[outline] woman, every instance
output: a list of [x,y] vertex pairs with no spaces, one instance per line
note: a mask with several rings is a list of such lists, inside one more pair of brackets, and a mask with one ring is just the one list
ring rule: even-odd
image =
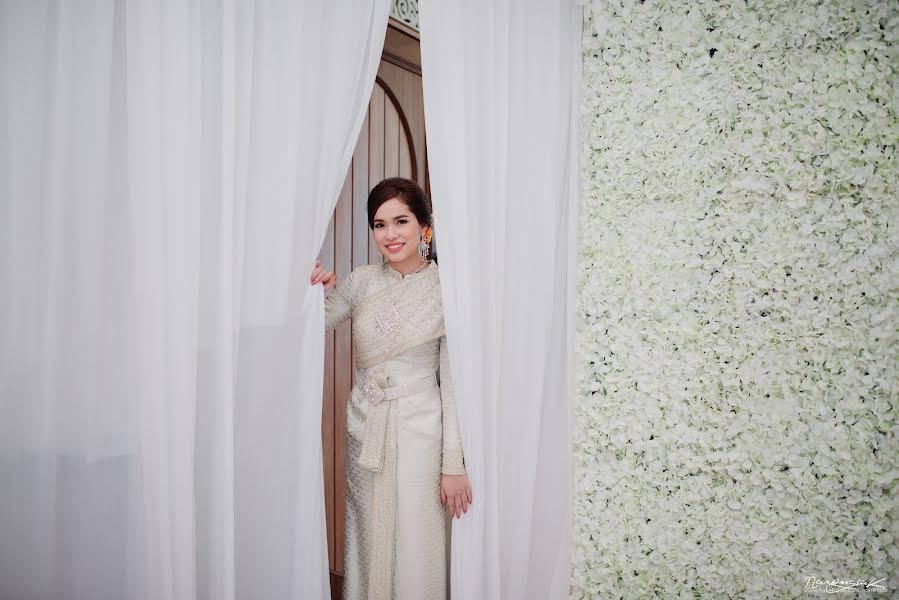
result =
[[[383,262],[356,268],[337,286],[336,275],[316,263],[311,282],[333,290],[325,299],[326,326],[329,330],[351,317],[356,378],[347,406],[347,488],[345,520],[345,566],[344,599],[444,599],[446,590],[446,519],[441,506],[458,519],[472,502],[472,492],[464,467],[461,438],[458,429],[444,326],[439,275],[436,262],[429,257],[432,217],[428,198],[414,181],[391,177],[373,188],[368,199],[368,221]],[[440,383],[435,378],[439,367]]]

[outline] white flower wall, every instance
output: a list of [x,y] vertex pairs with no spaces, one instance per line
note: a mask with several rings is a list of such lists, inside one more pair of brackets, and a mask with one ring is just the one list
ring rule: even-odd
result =
[[580,209],[578,395],[576,410],[573,598],[791,598],[819,592],[806,578],[867,580],[885,588],[867,592],[899,597],[899,236],[899,47],[899,2],[828,0],[817,2],[647,2],[598,2],[586,7],[583,51],[584,195]]

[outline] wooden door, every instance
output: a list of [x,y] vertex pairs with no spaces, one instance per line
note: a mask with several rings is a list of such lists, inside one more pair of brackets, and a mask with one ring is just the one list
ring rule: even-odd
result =
[[[340,281],[355,267],[380,260],[367,220],[366,199],[371,188],[386,177],[399,176],[415,180],[428,190],[419,38],[417,31],[391,19],[388,26],[383,53],[364,124],[320,254],[321,263],[336,272]],[[353,362],[351,342],[351,324],[347,322],[326,335],[322,433],[328,545],[332,598],[341,598],[344,568],[343,560],[345,483],[346,431],[345,407],[353,382]]]

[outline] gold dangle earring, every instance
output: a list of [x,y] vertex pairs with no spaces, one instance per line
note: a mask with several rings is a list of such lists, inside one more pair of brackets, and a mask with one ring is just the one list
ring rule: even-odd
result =
[[418,247],[418,252],[420,256],[422,260],[426,262],[430,247],[430,243],[432,236],[432,228],[428,227],[419,242]]

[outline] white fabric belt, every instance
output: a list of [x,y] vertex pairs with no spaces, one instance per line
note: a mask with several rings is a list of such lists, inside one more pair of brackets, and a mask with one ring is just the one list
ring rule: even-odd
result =
[[359,464],[364,468],[377,472],[381,471],[383,464],[385,437],[392,405],[386,401],[393,400],[427,390],[437,384],[436,374],[414,380],[404,384],[388,387],[380,387],[388,380],[381,372],[368,376],[364,373],[360,373],[362,389],[369,402],[366,419],[362,445],[358,459]]
[[[387,388],[383,390],[384,394],[383,400],[392,400],[424,391],[437,384],[437,379],[435,373],[427,377],[420,378],[404,384]],[[373,403],[377,404],[377,400]]]

